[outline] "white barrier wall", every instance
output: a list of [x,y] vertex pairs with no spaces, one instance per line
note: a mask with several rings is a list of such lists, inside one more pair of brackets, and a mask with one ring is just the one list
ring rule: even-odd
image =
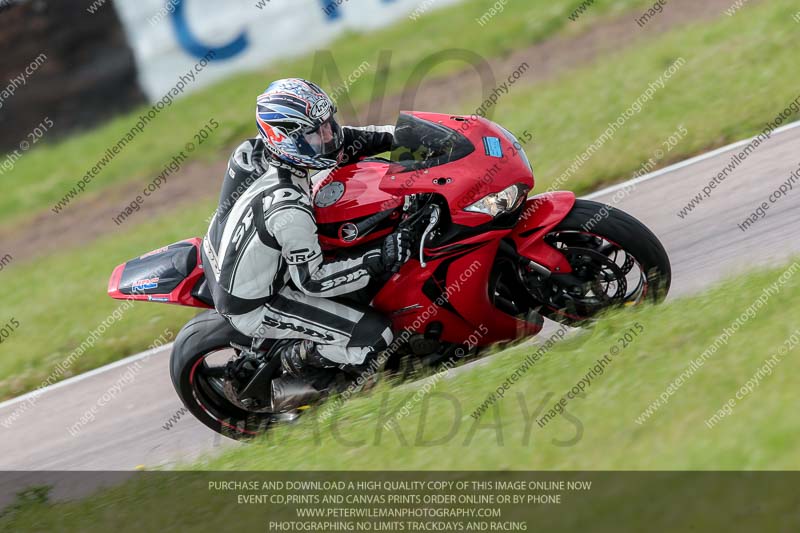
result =
[[[456,0],[134,0],[116,0],[114,3],[136,58],[140,84],[150,100],[157,101],[174,86],[179,76],[190,71],[208,49],[213,49],[216,56],[188,87],[192,90],[240,71],[254,69],[274,60],[287,58],[322,48],[345,31],[369,31],[413,15],[423,16],[430,10],[461,1]],[[403,43],[386,43],[386,48],[401,47]]]

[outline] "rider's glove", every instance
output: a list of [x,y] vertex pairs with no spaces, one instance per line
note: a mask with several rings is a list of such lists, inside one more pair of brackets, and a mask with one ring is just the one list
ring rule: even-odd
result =
[[388,272],[395,273],[399,271],[402,265],[410,259],[411,255],[411,235],[408,229],[402,229],[384,238],[383,246],[380,251],[376,250],[365,257],[365,263],[371,275],[376,276]]

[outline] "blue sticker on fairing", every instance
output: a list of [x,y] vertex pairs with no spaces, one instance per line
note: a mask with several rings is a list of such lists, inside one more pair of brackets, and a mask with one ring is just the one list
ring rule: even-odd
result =
[[158,287],[160,279],[158,276],[153,278],[145,279],[135,281],[131,286],[130,289],[132,293],[145,291],[154,289]]
[[502,150],[499,138],[495,137],[483,137],[483,141],[486,155],[494,157],[501,158],[502,156]]

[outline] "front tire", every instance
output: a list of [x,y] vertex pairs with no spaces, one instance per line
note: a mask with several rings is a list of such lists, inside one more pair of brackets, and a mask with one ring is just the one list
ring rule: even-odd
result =
[[665,298],[671,285],[671,268],[668,256],[661,242],[647,227],[632,216],[618,209],[593,201],[578,199],[569,214],[544,239],[567,257],[574,272],[566,276],[555,273],[548,279],[533,274],[529,280],[532,295],[543,304],[539,312],[552,320],[574,327],[583,325],[607,309],[647,302],[657,303]]

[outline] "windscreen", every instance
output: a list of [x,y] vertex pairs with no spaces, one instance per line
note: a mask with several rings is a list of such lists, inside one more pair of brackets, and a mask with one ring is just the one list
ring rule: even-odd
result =
[[463,158],[475,150],[474,146],[466,137],[451,128],[412,116],[408,114],[401,114],[396,124],[392,149],[390,159],[402,167],[402,172],[428,168],[445,164]]

